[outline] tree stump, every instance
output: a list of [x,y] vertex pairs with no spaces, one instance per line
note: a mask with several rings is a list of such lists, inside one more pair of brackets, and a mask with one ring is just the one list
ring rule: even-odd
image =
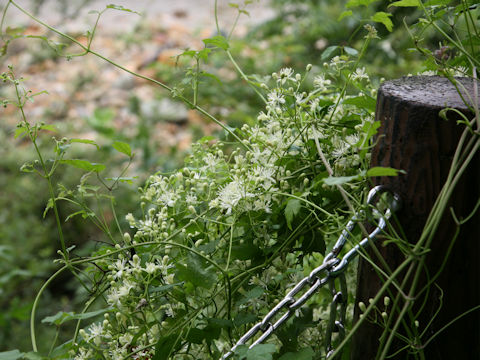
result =
[[[381,124],[372,155],[371,166],[386,166],[404,170],[406,174],[395,177],[381,177],[373,179],[373,185],[384,185],[399,194],[402,201],[402,208],[397,214],[398,223],[403,230],[406,238],[410,243],[415,243],[419,238],[431,209],[446,179],[458,141],[465,126],[457,124],[458,114],[448,112],[449,120],[441,119],[438,112],[446,107],[452,107],[473,118],[473,114],[468,109],[449,80],[438,76],[407,77],[385,82],[379,89],[377,101],[376,118]],[[420,333],[431,320],[432,322],[421,341],[425,341],[456,317],[480,304],[480,209],[462,228],[442,273],[431,287],[419,319]],[[478,152],[456,187],[437,231],[426,259],[426,266],[431,277],[439,270],[456,229],[456,225],[448,208],[452,207],[459,220],[472,212],[480,196],[480,157]],[[459,320],[438,335],[425,349],[425,359],[478,359],[480,355],[480,310],[477,309]],[[382,327],[366,321],[352,339],[351,360],[370,360],[376,358]],[[361,301],[368,305],[368,300],[376,295],[383,282],[367,261],[359,259],[357,298],[354,317],[357,321],[360,314],[357,304]],[[391,244],[385,245],[380,238],[376,243],[378,249],[391,269],[395,269],[405,258],[396,245]],[[457,78],[465,87],[473,99],[473,80],[466,78]],[[392,354],[407,344],[396,340],[388,354]],[[403,350],[392,358],[397,359],[415,358]],[[369,257],[379,264],[373,251],[369,250]],[[443,306],[435,317],[439,306],[443,290]],[[419,308],[423,300],[417,299],[415,309]],[[393,286],[390,291],[397,294]],[[420,281],[426,284],[426,277]],[[398,278],[400,283],[404,274]]]

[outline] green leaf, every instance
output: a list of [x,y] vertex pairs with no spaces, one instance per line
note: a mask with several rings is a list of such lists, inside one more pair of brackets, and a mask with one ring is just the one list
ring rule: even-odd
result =
[[366,174],[368,177],[381,176],[396,176],[400,173],[404,174],[407,173],[403,170],[400,170],[389,167],[374,167],[370,169],[369,169]]
[[60,162],[64,164],[68,165],[87,171],[100,172],[104,170],[106,166],[102,164],[92,163],[86,160],[74,159],[67,159],[65,160],[61,160]]
[[49,198],[47,202],[47,204],[44,210],[43,215],[43,217],[44,219],[49,210],[53,208],[54,202],[52,198]]
[[258,298],[263,295],[265,291],[262,287],[257,286],[247,292],[244,296],[244,297],[239,300],[236,304],[237,307],[242,305],[246,303],[250,300]]
[[337,21],[340,21],[346,17],[349,17],[353,15],[353,11],[351,10],[345,10],[347,11],[343,11],[338,18]]
[[307,348],[302,349],[299,351],[294,353],[292,352],[288,352],[281,356],[278,360],[312,360],[314,355],[314,351],[309,347]]
[[356,49],[349,47],[345,46],[344,49],[344,50],[348,55],[352,56],[356,56],[358,55],[358,51]]
[[116,10],[128,12],[137,14],[138,15],[142,15],[139,12],[126,8],[120,5],[110,4],[105,7],[108,9],[114,9]]
[[58,326],[68,321],[75,320],[82,320],[92,318],[105,313],[112,310],[112,308],[106,308],[90,312],[76,314],[72,312],[61,312],[61,311],[56,314],[52,316],[48,316],[41,320],[42,323],[53,324]]
[[94,213],[88,213],[84,210],[82,210],[69,214],[65,220],[65,222],[66,222],[72,218],[78,215],[82,215],[82,218],[85,219],[89,217],[90,216],[94,217]]
[[123,183],[133,184],[133,180],[137,179],[138,177],[139,176],[136,176],[132,177],[112,177],[106,178],[106,180],[111,181],[117,181]]
[[351,182],[362,178],[362,175],[357,175],[349,176],[335,177],[331,176],[327,178],[323,179],[323,181],[325,184],[330,186],[335,185],[339,185]]
[[424,5],[425,7],[434,6],[438,5],[443,6],[450,4],[453,0],[431,0],[424,3]]
[[24,33],[25,29],[24,27],[13,27],[13,28],[8,26],[5,31],[5,33],[9,36],[16,38],[16,37],[20,37]]
[[199,256],[195,254],[190,252],[187,257],[187,262],[186,266],[178,263],[175,265],[177,268],[177,275],[179,279],[191,283],[195,286],[202,287],[208,289],[213,285],[216,279],[216,275],[214,271],[204,259]]
[[393,15],[385,12],[376,12],[371,18],[371,20],[376,22],[381,23],[386,27],[389,32],[391,32],[393,29],[393,24],[390,18]]
[[16,128],[14,138],[17,139],[18,137],[23,138],[26,134],[27,136],[27,127],[23,126]]
[[346,8],[356,7],[361,6],[368,6],[372,3],[379,0],[350,0],[345,4]]
[[55,125],[49,124],[45,124],[41,126],[40,125],[39,129],[53,132],[57,132],[58,131]]
[[233,321],[234,325],[234,326],[239,327],[246,324],[252,323],[256,321],[258,317],[255,315],[251,313],[247,312],[243,312],[236,315]]
[[159,340],[155,346],[155,354],[152,360],[168,360],[171,354],[174,350],[179,344],[179,334],[172,334],[165,337],[159,339]]
[[240,355],[242,351],[244,354],[242,358],[246,359],[247,360],[270,360],[272,359],[272,355],[276,350],[276,348],[274,344],[259,344],[250,349],[245,350],[243,347],[240,351]]
[[25,353],[23,358],[27,360],[40,360],[47,359],[47,358],[42,356],[39,354],[35,352],[27,352],[29,353]]
[[321,56],[321,60],[325,60],[329,59],[338,48],[338,46],[328,46],[323,52]]
[[371,112],[374,112],[376,107],[376,101],[373,97],[369,96],[356,96],[358,97],[347,98],[342,101],[343,104],[353,105],[367,110]]
[[4,352],[0,352],[0,360],[15,360],[19,359],[23,357],[23,353],[16,349],[17,350],[8,351]]
[[124,142],[119,141],[115,141],[112,146],[113,146],[113,148],[122,153],[130,157],[132,157],[132,153],[130,145]]
[[41,320],[42,323],[53,324],[58,326],[69,320],[71,320],[74,313],[72,312],[61,312],[61,311],[56,314],[51,316],[48,316]]
[[394,6],[399,7],[419,7],[420,5],[419,0],[401,0],[390,4],[388,7]]
[[210,45],[216,47],[226,50],[230,47],[229,46],[227,39],[224,36],[218,35],[211,38],[205,39],[204,38],[203,42],[205,45],[206,46]]
[[298,199],[293,198],[289,199],[285,208],[285,217],[287,222],[287,226],[288,226],[290,230],[292,230],[292,226],[291,224],[294,218],[299,212],[301,208],[301,201]]
[[70,143],[81,143],[86,144],[93,145],[97,147],[97,149],[99,149],[99,145],[93,140],[85,139],[74,138],[69,140]]
[[204,77],[208,77],[214,80],[219,84],[221,84],[222,83],[220,79],[216,76],[213,74],[203,71],[202,70],[199,74],[199,75]]

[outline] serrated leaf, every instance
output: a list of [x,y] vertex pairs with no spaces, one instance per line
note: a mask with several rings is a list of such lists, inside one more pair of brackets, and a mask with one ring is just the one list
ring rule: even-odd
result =
[[343,104],[353,105],[367,110],[371,112],[374,112],[376,107],[376,101],[373,97],[367,96],[356,96],[358,97],[347,98],[342,101]]
[[23,357],[23,353],[16,349],[17,350],[13,350],[4,352],[0,352],[0,360],[15,360],[20,359]]
[[159,339],[155,346],[155,354],[151,360],[167,360],[170,358],[170,354],[174,351],[175,347],[178,346],[179,341],[178,340],[179,337],[178,334],[173,334]]
[[16,139],[19,137],[23,138],[27,133],[27,127],[23,126],[21,127],[16,128],[14,136],[15,140]]
[[254,360],[272,360],[272,355],[276,350],[275,344],[259,344],[250,349],[244,345],[237,348],[235,352],[239,359]]
[[53,132],[57,132],[58,131],[55,125],[49,124],[45,124],[41,126],[40,125],[39,129]]
[[115,141],[112,145],[113,148],[122,153],[130,157],[132,157],[132,154],[130,145],[127,143],[119,141]]
[[74,138],[69,140],[70,143],[80,143],[87,144],[91,145],[96,146],[97,149],[99,149],[99,145],[93,140],[86,139]]
[[399,173],[405,174],[406,172],[403,170],[396,169],[389,167],[374,167],[370,169],[369,169],[366,174],[368,177],[381,176],[398,176]]
[[236,305],[238,306],[242,305],[246,303],[250,300],[258,298],[263,295],[265,291],[262,287],[258,286],[255,287],[247,292],[244,296],[244,297],[239,300]]
[[251,313],[247,312],[243,312],[236,315],[233,321],[234,325],[234,326],[239,327],[246,324],[252,323],[256,321],[257,321],[257,316]]
[[195,52],[195,56],[196,56],[200,59],[206,62],[208,59],[209,54],[211,53],[211,49],[209,48],[205,48],[199,51]]
[[142,15],[139,12],[126,8],[120,5],[110,4],[105,7],[108,9],[114,9],[116,10],[128,12],[137,14],[138,15]]
[[72,312],[61,312],[61,311],[56,314],[52,316],[48,316],[41,320],[42,323],[53,324],[58,326],[68,321],[75,320],[82,320],[92,318],[105,313],[111,310],[113,308],[106,308],[90,312],[76,314]]
[[362,175],[354,175],[352,176],[347,176],[335,177],[331,176],[327,178],[323,179],[323,181],[325,184],[330,186],[335,185],[340,185],[354,181],[358,180],[362,178]]
[[292,352],[288,352],[281,356],[278,360],[312,360],[314,355],[314,351],[309,347],[307,348],[302,349],[299,351],[294,353]]
[[209,45],[220,48],[224,50],[226,50],[230,47],[229,46],[227,39],[224,36],[218,35],[211,38],[206,39],[202,40],[205,45],[207,46]]
[[386,27],[389,32],[391,32],[393,29],[393,24],[390,18],[393,15],[385,12],[376,12],[371,18],[371,20],[376,22],[381,23]]
[[179,263],[175,265],[177,268],[177,275],[179,279],[184,281],[189,282],[196,286],[208,289],[213,285],[216,279],[216,275],[213,269],[211,269],[204,259],[199,256],[195,254],[190,252],[187,256],[187,261],[186,266]]
[[390,4],[388,7],[394,6],[399,7],[419,7],[420,5],[419,0],[401,0]]
[[69,165],[86,171],[100,172],[104,170],[106,166],[102,164],[92,163],[86,160],[74,159],[68,159],[59,161],[63,164]]
[[292,230],[292,226],[291,224],[294,218],[299,212],[301,208],[301,202],[299,199],[291,198],[293,199],[289,199],[285,208],[285,217],[287,222],[287,226],[288,226],[290,230]]
[[71,317],[75,314],[72,312],[61,312],[61,311],[56,314],[51,316],[48,316],[41,320],[42,323],[53,324],[58,326],[69,320],[71,320]]
[[321,56],[321,60],[325,60],[329,59],[338,48],[338,46],[328,46],[323,52]]
[[340,21],[346,17],[349,17],[353,15],[353,11],[351,10],[345,10],[347,11],[343,11],[338,18],[337,21]]

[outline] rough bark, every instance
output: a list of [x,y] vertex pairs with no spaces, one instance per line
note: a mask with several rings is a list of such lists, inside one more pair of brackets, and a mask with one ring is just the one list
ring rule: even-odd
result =
[[[384,83],[378,91],[376,118],[381,124],[372,155],[371,166],[386,166],[404,170],[406,174],[395,177],[382,177],[373,179],[373,185],[383,184],[399,194],[402,200],[402,209],[397,215],[398,229],[402,229],[408,242],[413,244],[418,240],[431,209],[446,179],[459,138],[465,126],[457,124],[460,115],[449,112],[449,121],[439,118],[439,111],[446,106],[455,108],[472,118],[472,114],[463,102],[452,84],[446,78],[420,76],[403,78]],[[428,294],[419,318],[420,332],[432,320],[431,324],[422,339],[423,343],[455,317],[480,304],[480,209],[470,221],[460,228],[460,233],[443,270]],[[480,309],[456,322],[432,341],[425,349],[426,359],[480,359]],[[459,219],[467,216],[473,209],[480,196],[480,157],[478,153],[457,186],[449,204]],[[457,228],[447,207],[426,259],[428,273],[431,277],[438,272]],[[370,323],[365,323],[354,336],[352,343],[351,360],[375,359],[383,327]],[[359,260],[357,303],[361,301],[367,304],[369,299],[374,297],[384,282],[366,261]],[[395,244],[384,245],[380,239],[376,245],[390,268],[395,269],[406,257]],[[464,85],[469,95],[473,97],[473,82],[470,78],[457,79]],[[403,341],[395,341],[390,354],[406,345]],[[415,358],[404,350],[395,359]],[[435,313],[439,309],[442,290],[444,303],[436,317]],[[418,310],[424,298],[416,300],[415,310]],[[369,250],[369,256],[378,264],[373,252]],[[359,310],[356,305],[354,318],[358,320]],[[425,273],[421,281],[424,285],[427,281]],[[397,294],[392,287],[391,294]]]

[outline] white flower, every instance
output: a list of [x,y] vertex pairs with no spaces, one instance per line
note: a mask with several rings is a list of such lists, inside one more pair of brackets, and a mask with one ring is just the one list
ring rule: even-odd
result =
[[219,191],[218,198],[218,205],[221,209],[226,210],[227,215],[231,214],[232,210],[236,207],[240,200],[246,198],[255,196],[252,194],[247,192],[244,184],[242,180],[236,178],[226,185]]
[[127,270],[130,270],[125,267],[126,261],[126,260],[121,261],[123,260],[118,259],[113,266],[113,267],[115,271],[113,275],[114,280],[115,279],[122,278],[122,277],[124,274],[124,272],[130,272]]
[[278,82],[283,85],[287,80],[291,81],[295,81],[295,77],[294,79],[292,76],[294,73],[293,69],[289,68],[285,68],[280,70],[279,75]]
[[119,337],[119,341],[122,346],[129,345],[133,339],[133,335],[131,333],[127,332],[126,333]]
[[279,104],[283,104],[285,103],[285,99],[283,95],[278,92],[277,90],[274,90],[268,94],[268,101],[267,103],[273,107],[275,107],[279,105]]
[[435,76],[437,74],[436,71],[430,70],[426,71],[425,71],[417,73],[417,75],[430,76]]
[[93,339],[95,344],[98,346],[101,344],[102,340],[103,327],[101,323],[94,323],[89,327],[90,339]]
[[346,62],[339,57],[341,56],[337,56],[333,57],[330,63],[331,66],[337,68],[339,68],[339,66]]
[[161,266],[152,262],[147,262],[145,265],[144,271],[145,271],[150,274],[154,274],[158,269],[161,269]]
[[369,79],[369,77],[366,73],[365,71],[365,67],[361,68],[357,68],[353,74],[352,75],[352,79],[355,80]]
[[319,75],[314,78],[314,87],[321,91],[325,91],[327,90],[327,86],[331,84],[331,80],[327,79],[325,79],[324,75]]
[[122,294],[120,294],[117,288],[111,288],[109,293],[107,295],[107,303],[111,305],[116,307],[120,307],[122,306],[121,302]]
[[253,209],[257,211],[264,211],[267,213],[271,213],[271,203],[269,199],[268,200],[266,196],[261,196],[256,198],[253,205]]
[[256,178],[255,180],[261,182],[261,187],[262,185],[263,189],[268,190],[271,186],[273,184],[276,182],[273,176],[275,175],[275,169],[271,167],[258,166],[254,168],[254,172],[253,172]]
[[197,204],[197,197],[196,195],[192,193],[188,193],[185,198],[187,205],[193,205]]
[[133,215],[131,214],[133,213],[128,213],[125,218],[129,224],[129,225],[132,229],[135,225],[135,219]]
[[203,159],[206,165],[206,169],[215,170],[216,167],[218,163],[218,160],[216,156],[215,156],[211,153],[207,153]]
[[467,75],[469,70],[465,67],[461,66],[457,66],[459,67],[454,68],[454,76],[465,76]]
[[74,360],[89,360],[92,358],[92,354],[91,350],[87,350],[83,348],[80,348],[79,351],[74,358]]

